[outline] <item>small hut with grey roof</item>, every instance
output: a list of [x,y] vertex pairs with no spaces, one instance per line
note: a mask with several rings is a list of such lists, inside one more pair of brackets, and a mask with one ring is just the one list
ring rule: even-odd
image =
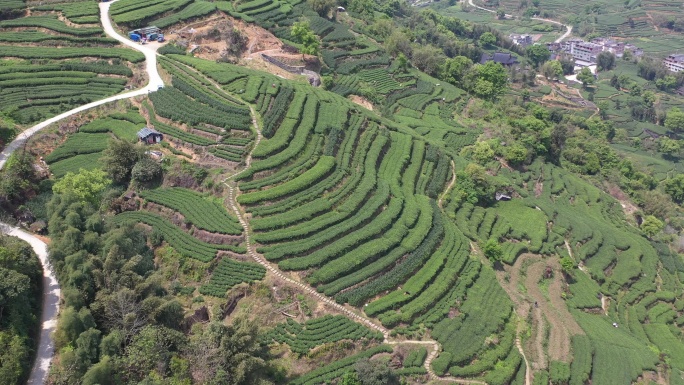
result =
[[152,144],[161,142],[163,139],[163,135],[159,132],[152,128],[144,127],[137,134],[140,141],[146,144]]

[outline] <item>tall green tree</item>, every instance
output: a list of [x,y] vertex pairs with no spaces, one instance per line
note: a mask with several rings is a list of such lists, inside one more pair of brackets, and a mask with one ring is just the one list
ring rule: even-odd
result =
[[562,66],[560,62],[556,60],[551,60],[553,61],[548,61],[543,64],[542,68],[542,72],[547,79],[560,78],[563,74],[563,70]]
[[445,81],[455,85],[462,86],[464,85],[466,76],[468,72],[472,67],[474,63],[468,57],[462,56],[458,56],[446,59],[442,65],[440,78]]
[[498,241],[494,238],[490,238],[485,244],[483,248],[483,253],[489,260],[493,262],[500,262],[503,256],[503,251]]
[[15,203],[20,203],[24,201],[28,192],[36,187],[36,174],[33,165],[34,157],[26,151],[20,150],[14,152],[7,160],[4,167],[0,172],[0,196],[4,197],[8,200]]
[[496,37],[493,33],[489,32],[486,32],[479,36],[479,44],[483,47],[490,47],[496,44]]
[[551,54],[547,47],[543,45],[539,44],[535,44],[526,48],[526,54],[535,67],[537,67],[545,62],[549,59]]
[[684,174],[680,174],[672,178],[669,178],[664,181],[664,189],[666,193],[670,195],[675,202],[680,203],[684,202]]
[[108,147],[104,150],[102,162],[105,170],[111,179],[118,184],[125,184],[130,180],[133,167],[144,155],[144,149],[141,145],[133,143],[129,141],[118,139],[111,139],[108,144]]
[[684,131],[684,113],[680,109],[676,107],[672,107],[667,113],[666,118],[664,123],[666,128],[675,132],[680,132]]
[[219,322],[212,322],[191,337],[186,352],[193,368],[193,376],[196,383],[215,385],[224,384],[232,385],[245,384],[263,384],[265,374],[266,364],[260,354],[260,346],[258,338],[258,326],[254,323],[245,318],[238,318],[229,326]]
[[595,80],[594,75],[593,75],[588,67],[584,67],[577,75],[577,80],[579,80],[582,84],[585,89],[589,84],[593,84]]
[[471,90],[475,95],[484,99],[495,99],[496,97],[504,92],[508,83],[508,74],[505,68],[499,63],[490,61],[482,65],[475,65],[469,75],[469,76],[475,78],[474,85]]
[[616,59],[614,54],[610,52],[605,51],[597,54],[597,69],[600,71],[608,71],[614,68],[615,66]]
[[399,378],[395,372],[386,363],[379,360],[362,359],[354,365],[357,377],[361,385],[399,385]]
[[313,55],[318,55],[320,44],[318,38],[311,29],[308,21],[300,21],[294,23],[291,28],[291,35],[296,41],[302,45],[300,50],[302,54],[302,60],[304,60],[304,54]]
[[52,189],[55,194],[67,195],[74,196],[78,199],[95,205],[99,200],[102,193],[111,183],[104,171],[97,169],[89,170],[81,169],[78,173],[69,172],[54,184]]
[[654,236],[660,232],[664,227],[663,222],[651,215],[645,217],[640,227],[645,234],[650,238]]

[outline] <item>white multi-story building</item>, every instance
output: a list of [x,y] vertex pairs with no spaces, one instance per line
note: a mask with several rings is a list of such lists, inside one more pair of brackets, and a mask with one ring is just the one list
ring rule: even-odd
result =
[[527,34],[510,34],[509,37],[516,45],[520,45],[524,47],[530,46],[534,43],[534,39],[531,35]]
[[597,55],[603,51],[603,46],[598,44],[591,43],[585,42],[574,44],[572,47],[571,53],[575,60],[578,60],[588,62],[596,62]]
[[684,71],[684,54],[670,54],[667,58],[663,60],[663,63],[668,70],[672,72],[677,72]]

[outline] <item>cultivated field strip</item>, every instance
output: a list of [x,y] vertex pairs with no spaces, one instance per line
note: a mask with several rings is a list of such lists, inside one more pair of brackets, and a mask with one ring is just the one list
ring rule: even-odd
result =
[[[450,310],[451,304],[464,296],[466,288],[476,281],[481,270],[477,261],[469,257],[466,238],[452,235],[459,230],[442,215],[434,199],[445,190],[450,178],[449,162],[435,147],[398,132],[389,131],[378,121],[344,102],[349,121],[341,126],[328,126],[321,114],[321,107],[332,102],[327,94],[310,93],[305,97],[297,96],[301,91],[297,85],[285,105],[262,86],[277,80],[266,77],[260,81],[250,81],[254,91],[245,96],[264,114],[275,108],[281,116],[268,118],[277,122],[272,138],[276,138],[281,127],[288,131],[289,144],[271,147],[266,158],[255,159],[247,170],[238,172],[225,184],[229,189],[229,206],[243,224],[247,254],[277,276],[312,294],[317,299],[387,336],[388,330],[329,298],[307,284],[284,275],[279,269],[316,269],[305,279],[329,295],[339,294],[336,301],[362,305],[366,299],[406,283],[414,294],[387,307],[380,321],[392,325],[402,322],[417,328],[424,320],[441,320]],[[221,66],[189,58],[177,58],[205,75],[229,92],[234,92],[244,70],[233,66],[231,75]],[[513,364],[521,359],[511,343],[497,350],[490,361],[483,366],[493,368],[496,361],[507,359]],[[507,329],[496,326],[510,314],[510,306],[495,306],[502,311],[491,325],[473,340],[474,345],[487,334],[502,332],[507,336]],[[425,361],[426,370],[436,376],[431,366],[438,352],[432,352]],[[273,246],[265,245],[258,252],[253,240],[261,236]],[[433,350],[442,350],[437,341],[408,341],[413,343],[430,345]],[[450,353],[444,351],[440,356],[447,370],[451,365]],[[495,287],[494,275],[484,275],[479,281]],[[254,234],[244,215],[251,212],[250,220],[262,230]],[[443,326],[445,331],[460,328],[463,320]],[[253,187],[246,193],[238,193],[236,183]],[[309,115],[310,123],[292,124],[289,120],[300,120]],[[463,281],[456,276],[460,270],[468,270]],[[313,114],[301,113],[308,105],[315,110]],[[289,87],[278,80],[276,84],[283,89]],[[433,287],[427,283],[436,279],[439,284]],[[474,316],[466,323],[479,324]],[[462,284],[450,287],[455,279]],[[278,267],[266,259],[278,261]],[[470,380],[480,383],[487,378]],[[267,138],[262,144],[270,146]]]

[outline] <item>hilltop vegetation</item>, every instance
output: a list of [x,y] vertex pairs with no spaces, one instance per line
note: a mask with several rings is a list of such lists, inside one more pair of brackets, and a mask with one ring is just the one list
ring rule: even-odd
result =
[[[318,55],[322,88],[248,68],[250,60],[230,64],[193,57],[175,44],[158,61],[167,85],[154,93],[74,117],[30,142],[26,151],[5,167],[0,188],[6,208],[47,221],[51,258],[63,289],[64,307],[54,339],[58,353],[49,377],[52,383],[127,384],[367,383],[372,376],[384,383],[427,383],[438,375],[497,384],[524,384],[528,365],[537,384],[628,384],[654,377],[673,385],[683,383],[684,267],[681,252],[683,182],[680,173],[682,117],[664,74],[649,77],[648,60],[634,67],[634,77],[607,71],[581,90],[599,106],[598,111],[548,97],[562,90],[536,74],[545,74],[544,55],[516,48],[495,29],[398,2],[345,1],[346,12],[336,12],[334,2],[263,0],[231,2],[120,0],[112,5],[113,20],[122,26],[167,25],[226,14],[263,27],[286,43]],[[132,84],[142,55],[97,39],[105,39],[96,25],[97,8],[70,2],[36,6],[31,17],[7,17],[0,26],[42,29],[37,33],[74,38],[61,49],[6,43],[0,79],[12,93],[28,92],[27,84],[66,84],[43,104],[23,105],[25,97],[7,98],[2,123],[13,126],[31,123],[86,100],[63,100],[70,85],[96,90],[95,81],[107,83],[103,95]],[[520,69],[479,62],[481,54],[503,48],[520,54]],[[142,126],[153,126],[165,140],[147,147],[134,143]],[[54,176],[41,181],[29,155],[39,157]],[[2,3],[3,15],[15,15],[24,5]],[[362,107],[350,97],[363,97],[374,110]],[[663,136],[649,143],[645,128]],[[77,65],[71,57],[100,57]],[[602,105],[618,100],[629,108]],[[638,136],[651,147],[636,147]]]

